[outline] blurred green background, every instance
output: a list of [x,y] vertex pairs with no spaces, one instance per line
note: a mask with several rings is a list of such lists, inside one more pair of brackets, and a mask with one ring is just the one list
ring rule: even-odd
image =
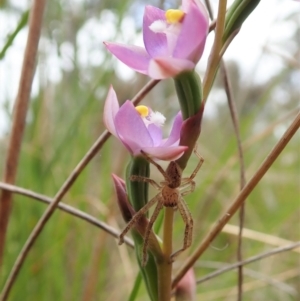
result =
[[[134,44],[140,41],[143,9],[146,3],[166,8],[179,6],[177,1],[107,1],[83,0],[71,1],[56,0],[48,2],[43,24],[36,75],[34,83],[18,172],[17,185],[52,197],[101,133],[105,130],[102,120],[103,106],[110,83],[114,86],[120,102],[130,99],[148,82],[149,78],[133,73],[105,51],[102,41],[108,40]],[[125,246],[119,247],[116,240],[101,230],[57,209],[32,249],[12,290],[9,301],[54,300],[104,300],[109,301],[128,300],[138,271],[133,250]],[[263,45],[259,37],[259,27],[252,28],[254,37],[249,36],[249,52],[244,54],[244,62],[238,59],[241,55],[240,47],[244,40],[236,39],[230,47],[231,54],[226,61],[240,120],[240,128],[244,151],[247,180],[252,176],[293,119],[299,109],[300,55],[300,21],[295,2],[283,5],[274,0],[270,5],[279,5],[274,11],[274,28],[270,27],[268,38]],[[236,141],[221,78],[218,76],[207,104],[197,149],[206,160],[196,178],[196,191],[185,198],[195,220],[193,247],[185,252],[174,264],[176,270],[205,235],[210,227],[233,200],[239,190],[239,166]],[[261,241],[245,237],[243,243],[244,258],[276,248],[276,236],[292,241],[300,240],[300,189],[300,138],[298,132],[246,202],[245,227],[275,237]],[[111,172],[123,177],[129,157],[124,148],[115,138],[111,138],[83,172],[62,201],[84,211],[120,230],[125,226],[117,207],[111,177]],[[1,0],[0,5],[1,34],[0,47],[1,94],[0,111],[0,174],[3,174],[14,98],[16,94],[20,69],[14,60],[21,62],[28,30],[26,23],[9,44],[8,36],[13,33],[29,8],[27,2]],[[300,288],[299,249],[268,258],[246,266],[244,284],[244,300],[300,300]],[[0,282],[1,289],[16,258],[28,236],[46,208],[44,204],[15,194]],[[223,231],[195,265],[197,278],[236,260],[237,236]],[[157,85],[142,102],[167,116],[166,135],[169,129],[172,119],[179,109],[172,80],[166,80]],[[235,300],[237,277],[234,270],[197,286],[197,300]],[[182,244],[183,224],[178,213],[175,220],[174,248]],[[211,43],[209,37],[206,52],[197,70],[203,77]],[[259,22],[263,31],[266,19],[257,19],[261,14],[254,12],[250,25]],[[189,177],[198,160],[193,156],[184,174]],[[137,300],[149,300],[142,284]],[[150,175],[159,182],[160,174],[154,169]],[[239,220],[235,215],[229,223],[236,226]],[[239,36],[247,33],[248,27],[240,31]],[[249,68],[249,61],[256,62]],[[253,44],[256,34],[258,43]]]

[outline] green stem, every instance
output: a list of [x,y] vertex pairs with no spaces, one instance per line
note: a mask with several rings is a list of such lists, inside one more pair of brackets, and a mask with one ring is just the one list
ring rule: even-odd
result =
[[223,37],[223,43],[225,43],[236,30],[237,32],[244,22],[256,7],[259,4],[260,0],[235,0],[228,10],[226,15],[225,26]]
[[136,211],[140,210],[148,201],[148,183],[143,182],[139,181],[131,181],[130,178],[131,175],[143,176],[144,177],[149,178],[150,174],[149,162],[142,156],[133,157],[127,167],[126,174],[126,187],[129,198],[131,203]]
[[173,224],[174,208],[172,207],[165,207],[165,213],[163,229],[163,247],[162,245],[163,254],[169,259],[172,253],[172,240]]
[[171,297],[172,270],[172,263],[170,260],[172,253],[172,240],[173,224],[174,208],[170,207],[165,207],[165,212],[163,230],[163,243],[162,247],[164,258],[161,263],[160,261],[157,266],[158,270],[158,295],[159,301],[170,301]]
[[[133,157],[127,167],[126,174],[126,186],[129,199],[135,210],[136,211],[140,210],[148,201],[148,188],[149,184],[147,182],[135,181],[131,181],[130,178],[131,175],[137,175],[149,178],[150,173],[149,162],[142,156],[136,156],[138,157]],[[163,254],[160,254],[160,248],[158,242],[154,236],[152,252],[148,252],[148,261],[146,266],[142,266],[141,261],[141,251],[143,247],[144,240],[141,234],[136,231],[132,231],[133,238],[135,243],[135,247],[136,255],[145,284],[151,301],[158,301],[158,286],[157,277],[158,279],[157,271],[156,260],[163,260],[159,257],[163,257]],[[140,218],[139,223],[141,228],[146,229],[145,219]],[[150,240],[149,244],[152,246]]]
[[193,69],[192,71],[188,71],[181,73],[174,78],[174,82],[183,118],[185,120],[190,117],[196,115],[199,110],[201,106],[202,96],[202,92],[201,81],[197,73]]

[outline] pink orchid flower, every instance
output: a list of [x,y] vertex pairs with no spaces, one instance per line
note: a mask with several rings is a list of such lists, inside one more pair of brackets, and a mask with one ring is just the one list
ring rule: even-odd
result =
[[179,146],[180,134],[183,121],[180,112],[176,115],[170,135],[167,139],[162,139],[162,130],[161,128],[166,118],[159,112],[153,112],[150,108],[143,106],[134,107],[131,101],[127,100],[120,108],[114,89],[111,86],[105,102],[104,111],[104,123],[109,132],[120,140],[133,156],[137,156],[143,151],[154,158],[162,160],[174,160],[180,157],[188,147],[184,146]]
[[143,21],[143,36],[145,48],[137,46],[106,42],[104,43],[109,51],[125,64],[140,73],[146,74],[155,79],[162,79],[175,76],[182,72],[186,71],[193,70],[201,57],[203,52],[208,32],[209,24],[208,15],[204,6],[199,0],[182,0],[182,10],[172,10],[164,11],[158,8],[151,6],[146,6]]

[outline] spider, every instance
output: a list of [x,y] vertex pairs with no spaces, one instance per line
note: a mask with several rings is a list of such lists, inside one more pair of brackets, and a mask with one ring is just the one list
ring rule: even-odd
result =
[[171,255],[170,261],[173,261],[175,257],[188,248],[192,242],[193,218],[183,198],[186,195],[194,191],[195,185],[194,179],[204,161],[204,160],[197,152],[195,148],[194,151],[195,155],[199,158],[199,162],[190,177],[182,178],[182,170],[178,164],[174,161],[170,162],[166,170],[163,170],[163,168],[151,158],[146,153],[142,152],[145,158],[156,167],[163,176],[164,180],[160,182],[160,184],[149,178],[136,175],[131,175],[130,180],[147,182],[160,191],[151,200],[135,214],[122,232],[119,237],[119,244],[124,243],[124,237],[129,230],[138,222],[139,218],[143,215],[157,202],[157,204],[146,228],[142,253],[142,265],[144,266],[147,261],[147,252],[148,242],[152,227],[160,211],[164,207],[173,207],[174,209],[178,209],[185,224],[185,229],[183,247]]

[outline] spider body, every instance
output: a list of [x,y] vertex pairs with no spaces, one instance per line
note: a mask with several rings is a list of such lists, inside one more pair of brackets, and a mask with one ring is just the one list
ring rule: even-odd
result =
[[183,246],[181,249],[172,254],[170,259],[171,261],[179,254],[190,246],[192,242],[193,219],[189,210],[183,198],[186,195],[194,191],[195,183],[193,180],[204,161],[202,157],[194,149],[194,152],[199,159],[199,162],[190,177],[186,178],[182,178],[182,170],[178,164],[174,161],[170,162],[166,170],[165,170],[156,162],[144,153],[143,154],[150,163],[156,166],[165,179],[158,184],[155,180],[145,177],[132,175],[129,180],[147,182],[159,190],[158,194],[153,198],[143,207],[137,212],[135,214],[120,235],[119,245],[124,242],[124,237],[129,230],[138,222],[139,218],[143,215],[157,202],[157,204],[146,228],[144,236],[144,240],[142,262],[143,267],[147,261],[147,252],[148,242],[152,227],[160,211],[164,206],[178,209],[185,224],[185,230]]
[[162,187],[161,189],[161,193],[163,201],[163,205],[166,207],[172,207],[176,208],[180,194],[179,188],[181,184],[181,177],[182,171],[178,164],[174,161],[171,161],[167,168],[165,172],[165,182],[161,182]]
[[180,167],[175,161],[171,161],[166,170],[165,173],[168,179],[168,184],[167,186],[171,188],[176,188],[180,187],[181,183],[181,181],[182,171]]
[[170,188],[169,186],[166,186],[162,188],[161,193],[163,201],[163,205],[166,207],[171,207],[176,208],[177,206],[178,199],[180,195],[180,191],[178,189],[174,188]]

